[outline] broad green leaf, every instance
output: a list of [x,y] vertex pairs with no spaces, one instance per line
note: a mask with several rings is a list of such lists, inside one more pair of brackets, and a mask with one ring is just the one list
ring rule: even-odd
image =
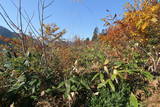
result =
[[87,89],[90,89],[89,85],[87,84],[85,80],[82,80],[80,81],[83,86]]
[[130,105],[134,107],[138,107],[139,104],[137,99],[135,95],[132,93],[131,92],[130,99]]
[[72,91],[77,91],[79,89],[74,85],[72,85],[71,88]]
[[33,85],[38,81],[35,79],[33,80],[28,84]]
[[36,92],[36,87],[34,85],[32,88],[32,94]]
[[69,80],[66,80],[65,83],[66,90],[64,95],[66,99],[68,96],[69,96],[71,87],[71,84]]
[[111,80],[115,80],[117,76],[118,75],[114,74],[111,76]]
[[12,69],[13,68],[12,63],[8,62],[5,64],[4,63],[4,67],[8,69]]
[[102,82],[106,81],[104,79],[104,74],[102,73],[100,73],[100,81]]
[[71,82],[77,84],[77,85],[80,84],[79,81],[78,82],[76,77],[73,77],[69,79]]
[[26,81],[26,79],[25,75],[20,75],[22,76],[19,76],[17,80],[19,80],[16,82],[22,82]]
[[9,92],[17,91],[26,83],[24,82],[18,83],[18,82],[14,84],[8,91]]
[[58,86],[57,88],[60,88],[66,84],[63,82],[61,82]]
[[35,100],[39,97],[35,96],[31,96],[32,97],[30,98]]
[[93,81],[101,74],[97,73],[96,73],[92,79],[91,81]]
[[48,93],[52,92],[54,89],[55,88],[49,88],[44,92]]
[[103,82],[97,85],[99,86],[96,88],[101,88],[106,86],[106,82]]
[[108,84],[109,84],[113,92],[114,90],[115,92],[115,87],[112,81],[110,80],[108,80]]
[[149,80],[153,80],[153,75],[149,72],[145,71],[141,71],[141,74],[145,76],[145,78],[147,78]]

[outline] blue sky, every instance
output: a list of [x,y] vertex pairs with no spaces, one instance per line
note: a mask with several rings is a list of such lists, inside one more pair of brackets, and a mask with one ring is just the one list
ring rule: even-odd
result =
[[[110,14],[106,12],[106,9],[109,9],[111,14],[117,13],[118,14],[122,14],[124,11],[124,4],[130,0],[81,0],[78,2],[75,1],[77,0],[55,0],[55,1],[51,7],[46,10],[46,15],[51,15],[53,16],[46,20],[46,23],[53,23],[57,24],[60,28],[68,30],[67,31],[67,32],[64,36],[64,38],[71,39],[76,35],[82,38],[91,37],[94,29],[96,27],[100,27],[98,28],[102,29],[104,28],[103,24],[105,23],[100,20],[103,18],[108,14]],[[34,17],[32,21],[34,25],[38,28],[38,23],[37,10],[38,12],[37,5],[37,0],[22,0],[23,4],[23,9],[25,9],[31,17],[34,12]],[[16,9],[10,1],[11,0],[0,0],[0,3],[4,6],[8,13],[15,22],[16,22],[17,11]],[[2,19],[1,17],[0,20],[0,25],[8,28]],[[18,0],[12,0],[13,2],[18,3]],[[48,2],[51,0],[45,0]]]

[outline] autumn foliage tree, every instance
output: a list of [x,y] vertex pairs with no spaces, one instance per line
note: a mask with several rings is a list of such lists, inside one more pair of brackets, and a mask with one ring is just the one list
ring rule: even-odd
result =
[[143,2],[138,10],[126,12],[124,15],[123,23],[128,24],[128,30],[130,33],[130,37],[135,39],[140,42],[149,42],[153,44],[157,44],[160,39],[160,32],[159,34],[160,26],[160,4],[158,3],[154,4],[149,2],[145,2],[144,4]]
[[101,39],[112,43],[113,45],[118,44],[121,40],[123,44],[126,40],[135,40],[135,41],[145,45],[147,43],[154,45],[158,44],[158,41],[160,41],[160,32],[159,34],[160,28],[160,5],[159,3],[148,0],[144,0],[143,2],[140,0],[135,0],[135,1],[134,5],[130,4],[127,5],[127,10],[124,14],[124,16],[122,20],[114,21],[115,25],[111,25],[107,30],[107,35],[105,35],[101,36]]

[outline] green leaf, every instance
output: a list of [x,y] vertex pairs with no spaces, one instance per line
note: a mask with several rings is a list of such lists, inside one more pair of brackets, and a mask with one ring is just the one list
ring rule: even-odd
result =
[[106,82],[107,81],[103,82],[97,85],[99,86],[96,88],[101,88],[106,86]]
[[114,68],[118,68],[124,63],[120,62],[115,62],[114,65],[115,65]]
[[18,77],[18,81],[16,82],[22,82],[26,81],[26,79],[25,75],[22,75]]
[[61,82],[58,86],[57,88],[60,88],[66,84],[63,82]]
[[8,91],[9,92],[16,92],[26,83],[24,82],[18,83],[18,82],[14,84]]
[[132,93],[131,92],[130,99],[130,105],[134,107],[138,107],[139,104],[137,99],[135,95]]
[[114,90],[115,92],[115,87],[112,81],[110,80],[108,80],[108,84],[109,84],[113,92]]
[[8,62],[5,64],[4,63],[4,67],[8,69],[12,69],[13,68],[12,63]]
[[73,77],[69,79],[71,82],[77,84],[77,85],[80,84],[79,81],[77,81],[76,77]]
[[117,76],[118,75],[114,74],[111,76],[111,80],[115,80]]
[[35,100],[39,97],[35,96],[31,96],[32,97],[30,98]]
[[94,81],[99,75],[99,73],[96,73],[92,79],[91,81]]
[[36,91],[36,87],[34,85],[32,88],[32,93],[33,95]]
[[81,81],[80,81],[83,86],[87,89],[90,89],[89,85],[86,83],[87,82],[81,79]]
[[150,72],[142,71],[141,70],[141,74],[145,76],[145,78],[149,80],[153,80],[153,76]]
[[33,80],[28,84],[32,86],[33,85],[38,81],[35,79]]
[[54,89],[55,88],[49,88],[44,92],[48,93],[52,92]]
[[70,88],[71,90],[70,86],[71,88],[71,84],[69,80],[66,80],[65,83],[66,90],[65,91],[64,97],[67,98],[68,97],[70,93]]
[[74,85],[72,85],[71,88],[72,91],[77,91],[79,89]]
[[102,82],[106,81],[104,79],[104,74],[102,73],[100,73],[100,81]]

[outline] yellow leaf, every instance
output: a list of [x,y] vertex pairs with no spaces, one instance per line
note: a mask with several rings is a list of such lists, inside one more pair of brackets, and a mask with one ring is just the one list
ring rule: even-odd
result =
[[144,28],[145,30],[148,25],[148,23],[146,21],[142,26],[141,29],[143,32]]
[[124,16],[128,16],[128,12],[124,12]]
[[152,12],[157,11],[159,9],[159,5],[156,5],[151,8]]
[[141,19],[137,22],[136,26],[139,30],[142,23],[143,23],[142,19]]
[[105,22],[106,22],[106,18],[102,18],[101,20]]
[[158,21],[157,18],[152,18],[151,21],[155,23]]
[[109,59],[106,59],[104,63],[104,65],[107,65],[109,63]]
[[109,73],[108,69],[107,64],[109,64],[109,59],[106,59],[104,63],[104,70],[108,73]]

